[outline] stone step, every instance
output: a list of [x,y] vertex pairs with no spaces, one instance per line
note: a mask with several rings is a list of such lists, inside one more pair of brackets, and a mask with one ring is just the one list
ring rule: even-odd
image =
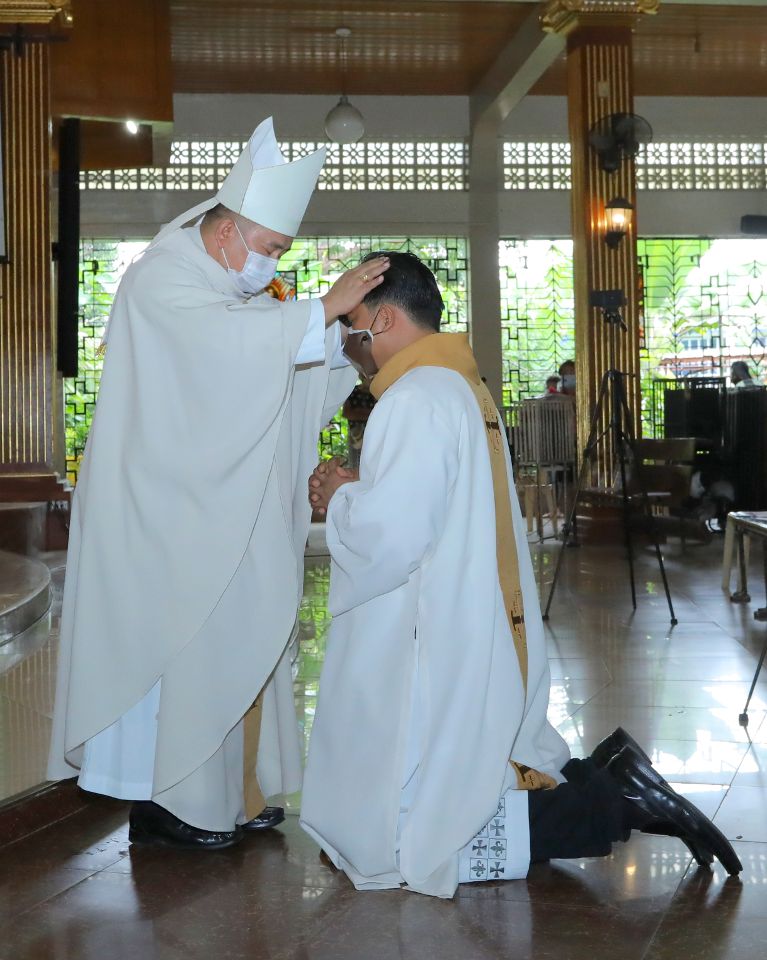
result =
[[34,557],[46,548],[46,531],[48,507],[47,503],[10,502],[0,504],[0,550]]
[[51,601],[51,577],[48,567],[36,560],[16,554],[0,551],[0,646],[14,639],[43,617],[50,607]]

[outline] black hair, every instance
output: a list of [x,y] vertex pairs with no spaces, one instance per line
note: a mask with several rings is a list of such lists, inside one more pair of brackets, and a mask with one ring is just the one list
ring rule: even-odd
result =
[[417,256],[411,253],[398,251],[376,251],[363,258],[362,263],[384,255],[389,258],[390,264],[382,282],[366,295],[363,302],[372,311],[386,302],[402,309],[416,326],[438,331],[444,304],[433,273]]
[[217,204],[203,215],[203,222],[205,225],[224,219],[230,219],[234,220],[236,215],[224,205],[220,203]]

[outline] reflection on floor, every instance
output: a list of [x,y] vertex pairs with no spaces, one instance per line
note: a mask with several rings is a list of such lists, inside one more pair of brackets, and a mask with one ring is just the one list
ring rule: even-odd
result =
[[51,553],[40,558],[47,564],[51,574],[51,607],[48,613],[12,640],[0,646],[0,802],[37,786],[44,782],[53,707],[58,631],[65,564],[65,553]]
[[[356,894],[344,877],[320,863],[317,849],[290,816],[282,829],[218,854],[182,855],[130,849],[126,837],[126,805],[107,800],[0,852],[0,911],[7,930],[2,960],[128,958],[292,958],[304,960],[390,960],[397,958],[602,958],[756,958],[767,952],[767,674],[756,689],[747,730],[737,723],[767,627],[752,620],[752,610],[763,603],[754,579],[752,607],[732,605],[719,587],[720,544],[665,549],[679,623],[672,631],[652,556],[639,557],[640,601],[632,616],[623,554],[612,547],[569,550],[547,633],[552,670],[551,717],[578,756],[621,723],[647,748],[659,770],[704,809],[733,841],[745,867],[741,880],[728,880],[718,866],[713,872],[695,870],[683,845],[672,839],[638,836],[606,859],[535,866],[526,881],[464,886],[453,903],[398,892]],[[328,567],[322,557],[308,560],[296,676],[296,703],[305,735],[310,733],[329,621],[326,606]],[[50,645],[44,644],[36,655],[41,676],[3,677],[0,697],[44,714],[50,708]],[[545,589],[551,578],[556,544],[533,547],[535,566]]]

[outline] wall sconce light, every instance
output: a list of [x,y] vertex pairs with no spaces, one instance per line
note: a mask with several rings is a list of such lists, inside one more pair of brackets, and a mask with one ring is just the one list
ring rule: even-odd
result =
[[615,198],[607,203],[605,207],[605,244],[612,249],[616,249],[630,228],[633,218],[633,206],[626,198]]

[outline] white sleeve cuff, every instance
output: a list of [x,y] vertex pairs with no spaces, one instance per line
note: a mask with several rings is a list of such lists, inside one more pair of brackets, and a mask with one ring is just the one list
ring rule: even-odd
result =
[[323,363],[326,357],[325,340],[326,332],[324,307],[320,299],[310,299],[310,315],[309,320],[304,338],[299,347],[295,360],[295,365]]

